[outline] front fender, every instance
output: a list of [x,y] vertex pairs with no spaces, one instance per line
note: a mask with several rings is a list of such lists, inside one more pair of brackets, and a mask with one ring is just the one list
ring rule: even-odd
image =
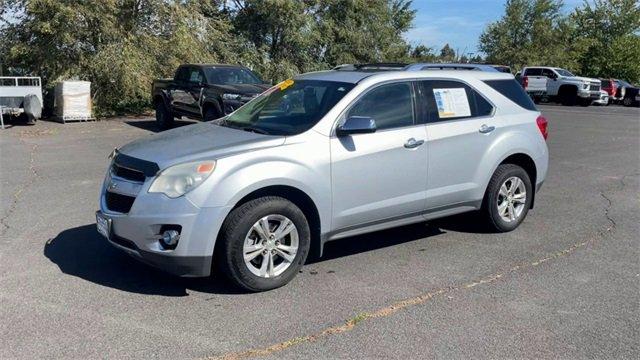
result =
[[[331,196],[329,164],[321,161],[305,161],[304,164],[285,154],[296,154],[296,150],[292,149],[281,155],[270,156],[264,153],[257,157],[253,151],[247,154],[220,159],[213,174],[199,187],[187,195],[197,205],[201,207],[234,207],[241,199],[255,191],[271,186],[287,186],[295,188],[307,194],[318,210],[321,221],[321,232],[328,231],[329,221],[323,221],[331,217]],[[261,151],[266,153],[279,151],[274,149],[269,149]]]

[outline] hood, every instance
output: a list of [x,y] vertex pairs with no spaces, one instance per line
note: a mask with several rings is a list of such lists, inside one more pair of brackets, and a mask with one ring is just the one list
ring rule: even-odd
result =
[[200,123],[170,130],[136,140],[121,147],[118,151],[132,157],[157,163],[160,169],[179,163],[204,159],[214,159],[238,153],[278,146],[284,144],[285,136],[278,136],[264,135],[216,125],[212,123]]
[[566,77],[567,80],[573,80],[583,82],[593,82],[600,83],[602,82],[598,79],[592,78],[583,77],[575,76],[573,77]]
[[213,85],[209,85],[213,88],[219,89],[225,93],[228,93],[244,95],[250,95],[259,94],[263,92],[268,89],[272,85],[266,84],[228,84],[224,85],[218,84]]

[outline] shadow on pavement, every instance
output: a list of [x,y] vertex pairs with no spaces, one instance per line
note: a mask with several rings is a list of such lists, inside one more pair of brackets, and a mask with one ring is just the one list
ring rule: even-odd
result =
[[[163,131],[157,125],[156,120],[128,120],[124,123],[145,130],[155,132],[159,132]],[[172,128],[175,128],[183,126],[190,125],[197,123],[196,121],[188,120],[175,120]]]
[[327,260],[344,257],[360,253],[398,245],[438,235],[445,233],[437,228],[428,225],[424,223],[416,223],[418,224],[409,225],[376,232],[328,242],[325,244],[323,256],[319,259],[313,259],[307,262],[309,264],[321,262]]
[[484,234],[497,233],[489,228],[486,222],[478,212],[469,212],[429,221],[430,225],[443,230],[465,233],[471,233]]
[[[171,275],[144,264],[112,246],[97,231],[93,223],[63,231],[54,238],[47,242],[44,248],[44,255],[59,267],[62,272],[101,285],[128,292],[144,294],[170,296],[188,296],[187,290],[218,294],[243,294],[244,292],[231,285],[221,274],[210,278],[182,278]],[[323,258],[308,261],[308,264],[339,258],[435,236],[444,233],[440,229],[421,223],[330,242],[326,244]]]
[[53,239],[47,242],[44,249],[44,255],[59,267],[63,273],[81,278],[97,284],[133,293],[173,296],[187,296],[187,289],[208,293],[229,294],[240,294],[241,292],[220,276],[216,278],[182,278],[168,274],[140,262],[109,244],[97,231],[94,223],[66,230]]

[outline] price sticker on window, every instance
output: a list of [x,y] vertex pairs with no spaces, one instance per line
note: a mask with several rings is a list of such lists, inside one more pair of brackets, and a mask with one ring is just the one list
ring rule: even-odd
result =
[[294,84],[294,80],[290,79],[288,79],[278,84],[279,89],[282,91],[286,89],[292,85]]

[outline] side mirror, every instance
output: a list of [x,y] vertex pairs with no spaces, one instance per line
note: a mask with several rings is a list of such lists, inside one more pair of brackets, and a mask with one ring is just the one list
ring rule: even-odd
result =
[[340,137],[355,134],[374,133],[377,129],[374,118],[363,116],[352,116],[347,118],[343,124],[339,125],[336,131],[336,135]]

